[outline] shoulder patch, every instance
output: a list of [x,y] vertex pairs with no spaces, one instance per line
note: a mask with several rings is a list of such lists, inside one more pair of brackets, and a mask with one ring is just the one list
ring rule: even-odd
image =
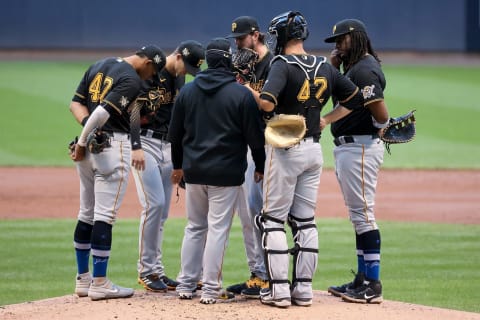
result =
[[370,98],[374,96],[375,96],[374,90],[375,86],[376,85],[372,85],[370,86],[366,86],[361,90],[362,92],[363,98],[366,99]]

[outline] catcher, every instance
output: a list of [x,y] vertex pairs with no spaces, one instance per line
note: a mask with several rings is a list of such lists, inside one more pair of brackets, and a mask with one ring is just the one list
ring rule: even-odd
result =
[[[291,305],[310,306],[313,302],[312,283],[317,264],[318,254],[318,234],[315,222],[315,210],[323,160],[323,156],[320,142],[320,112],[333,93],[339,95],[342,103],[335,113],[350,113],[355,108],[359,108],[362,98],[357,87],[332,66],[326,62],[326,58],[308,54],[303,45],[309,34],[306,20],[301,13],[290,11],[274,17],[270,23],[269,32],[275,39],[275,57],[272,61],[267,79],[261,93],[253,92],[259,106],[268,116],[274,110],[279,114],[268,121],[265,133],[267,161],[265,167],[263,206],[261,215],[257,217],[256,223],[262,233],[263,246],[270,286],[260,291],[260,301],[264,304],[277,307],[287,307]],[[270,137],[270,131],[277,132],[289,140],[297,130],[289,130],[292,125],[296,128],[302,121],[307,130],[298,130],[298,139],[277,146]],[[291,229],[295,243],[295,247],[289,250],[285,232],[286,221]],[[290,281],[289,272],[289,253],[293,255],[293,267]],[[278,120],[287,120],[287,126],[275,125]]]

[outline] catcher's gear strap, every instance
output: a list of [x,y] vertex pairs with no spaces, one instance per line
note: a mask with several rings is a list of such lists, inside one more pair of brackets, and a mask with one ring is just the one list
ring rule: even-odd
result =
[[[263,213],[255,218],[255,223],[261,231],[262,237],[262,247],[264,251],[265,266],[270,280],[270,287],[271,289],[273,284],[282,284],[289,283],[287,278],[280,272],[280,268],[271,268],[272,266],[276,266],[280,263],[281,264],[286,261],[288,262],[288,255],[289,251],[285,242],[285,248],[283,248],[283,242],[286,236],[286,232],[284,228],[284,223],[282,220],[271,217]],[[278,247],[275,249],[271,249],[270,243]],[[270,222],[268,227],[266,226],[266,222]],[[277,246],[280,245],[280,248]]]
[[291,64],[298,65],[302,70],[305,73],[307,80],[315,79],[314,78],[322,64],[326,62],[326,57],[321,56],[317,57],[318,56],[311,56],[314,57],[312,64],[307,64],[296,56],[292,55],[277,55],[272,59],[271,64],[276,60],[280,59],[285,61],[286,63]]
[[272,61],[278,59],[284,60],[287,64],[297,65],[305,74],[306,78],[309,82],[309,86],[310,92],[309,98],[304,102],[304,109],[301,113],[307,118],[308,108],[313,107],[322,107],[321,103],[315,98],[316,94],[320,87],[315,84],[315,78],[318,71],[322,64],[326,62],[326,57],[320,56],[321,57],[311,56],[314,58],[312,64],[307,64],[294,55],[288,55],[284,56],[280,55],[273,58]]

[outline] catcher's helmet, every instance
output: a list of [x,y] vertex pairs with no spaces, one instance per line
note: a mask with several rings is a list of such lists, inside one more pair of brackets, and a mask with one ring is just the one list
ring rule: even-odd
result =
[[275,51],[275,55],[281,54],[285,45],[289,40],[294,39],[307,40],[309,33],[306,20],[303,15],[299,12],[293,11],[288,11],[273,18],[271,22],[268,29],[269,34],[276,38]]

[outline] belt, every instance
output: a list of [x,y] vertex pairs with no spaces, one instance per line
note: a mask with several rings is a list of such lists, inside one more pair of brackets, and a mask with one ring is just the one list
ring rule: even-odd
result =
[[142,129],[140,133],[140,135],[144,136],[148,138],[153,138],[161,140],[167,140],[167,134],[154,131],[150,129]]
[[336,146],[340,146],[340,145],[358,142],[359,143],[367,143],[371,140],[379,138],[380,137],[376,134],[371,134],[373,135],[368,135],[348,136],[341,136],[334,138],[334,143]]

